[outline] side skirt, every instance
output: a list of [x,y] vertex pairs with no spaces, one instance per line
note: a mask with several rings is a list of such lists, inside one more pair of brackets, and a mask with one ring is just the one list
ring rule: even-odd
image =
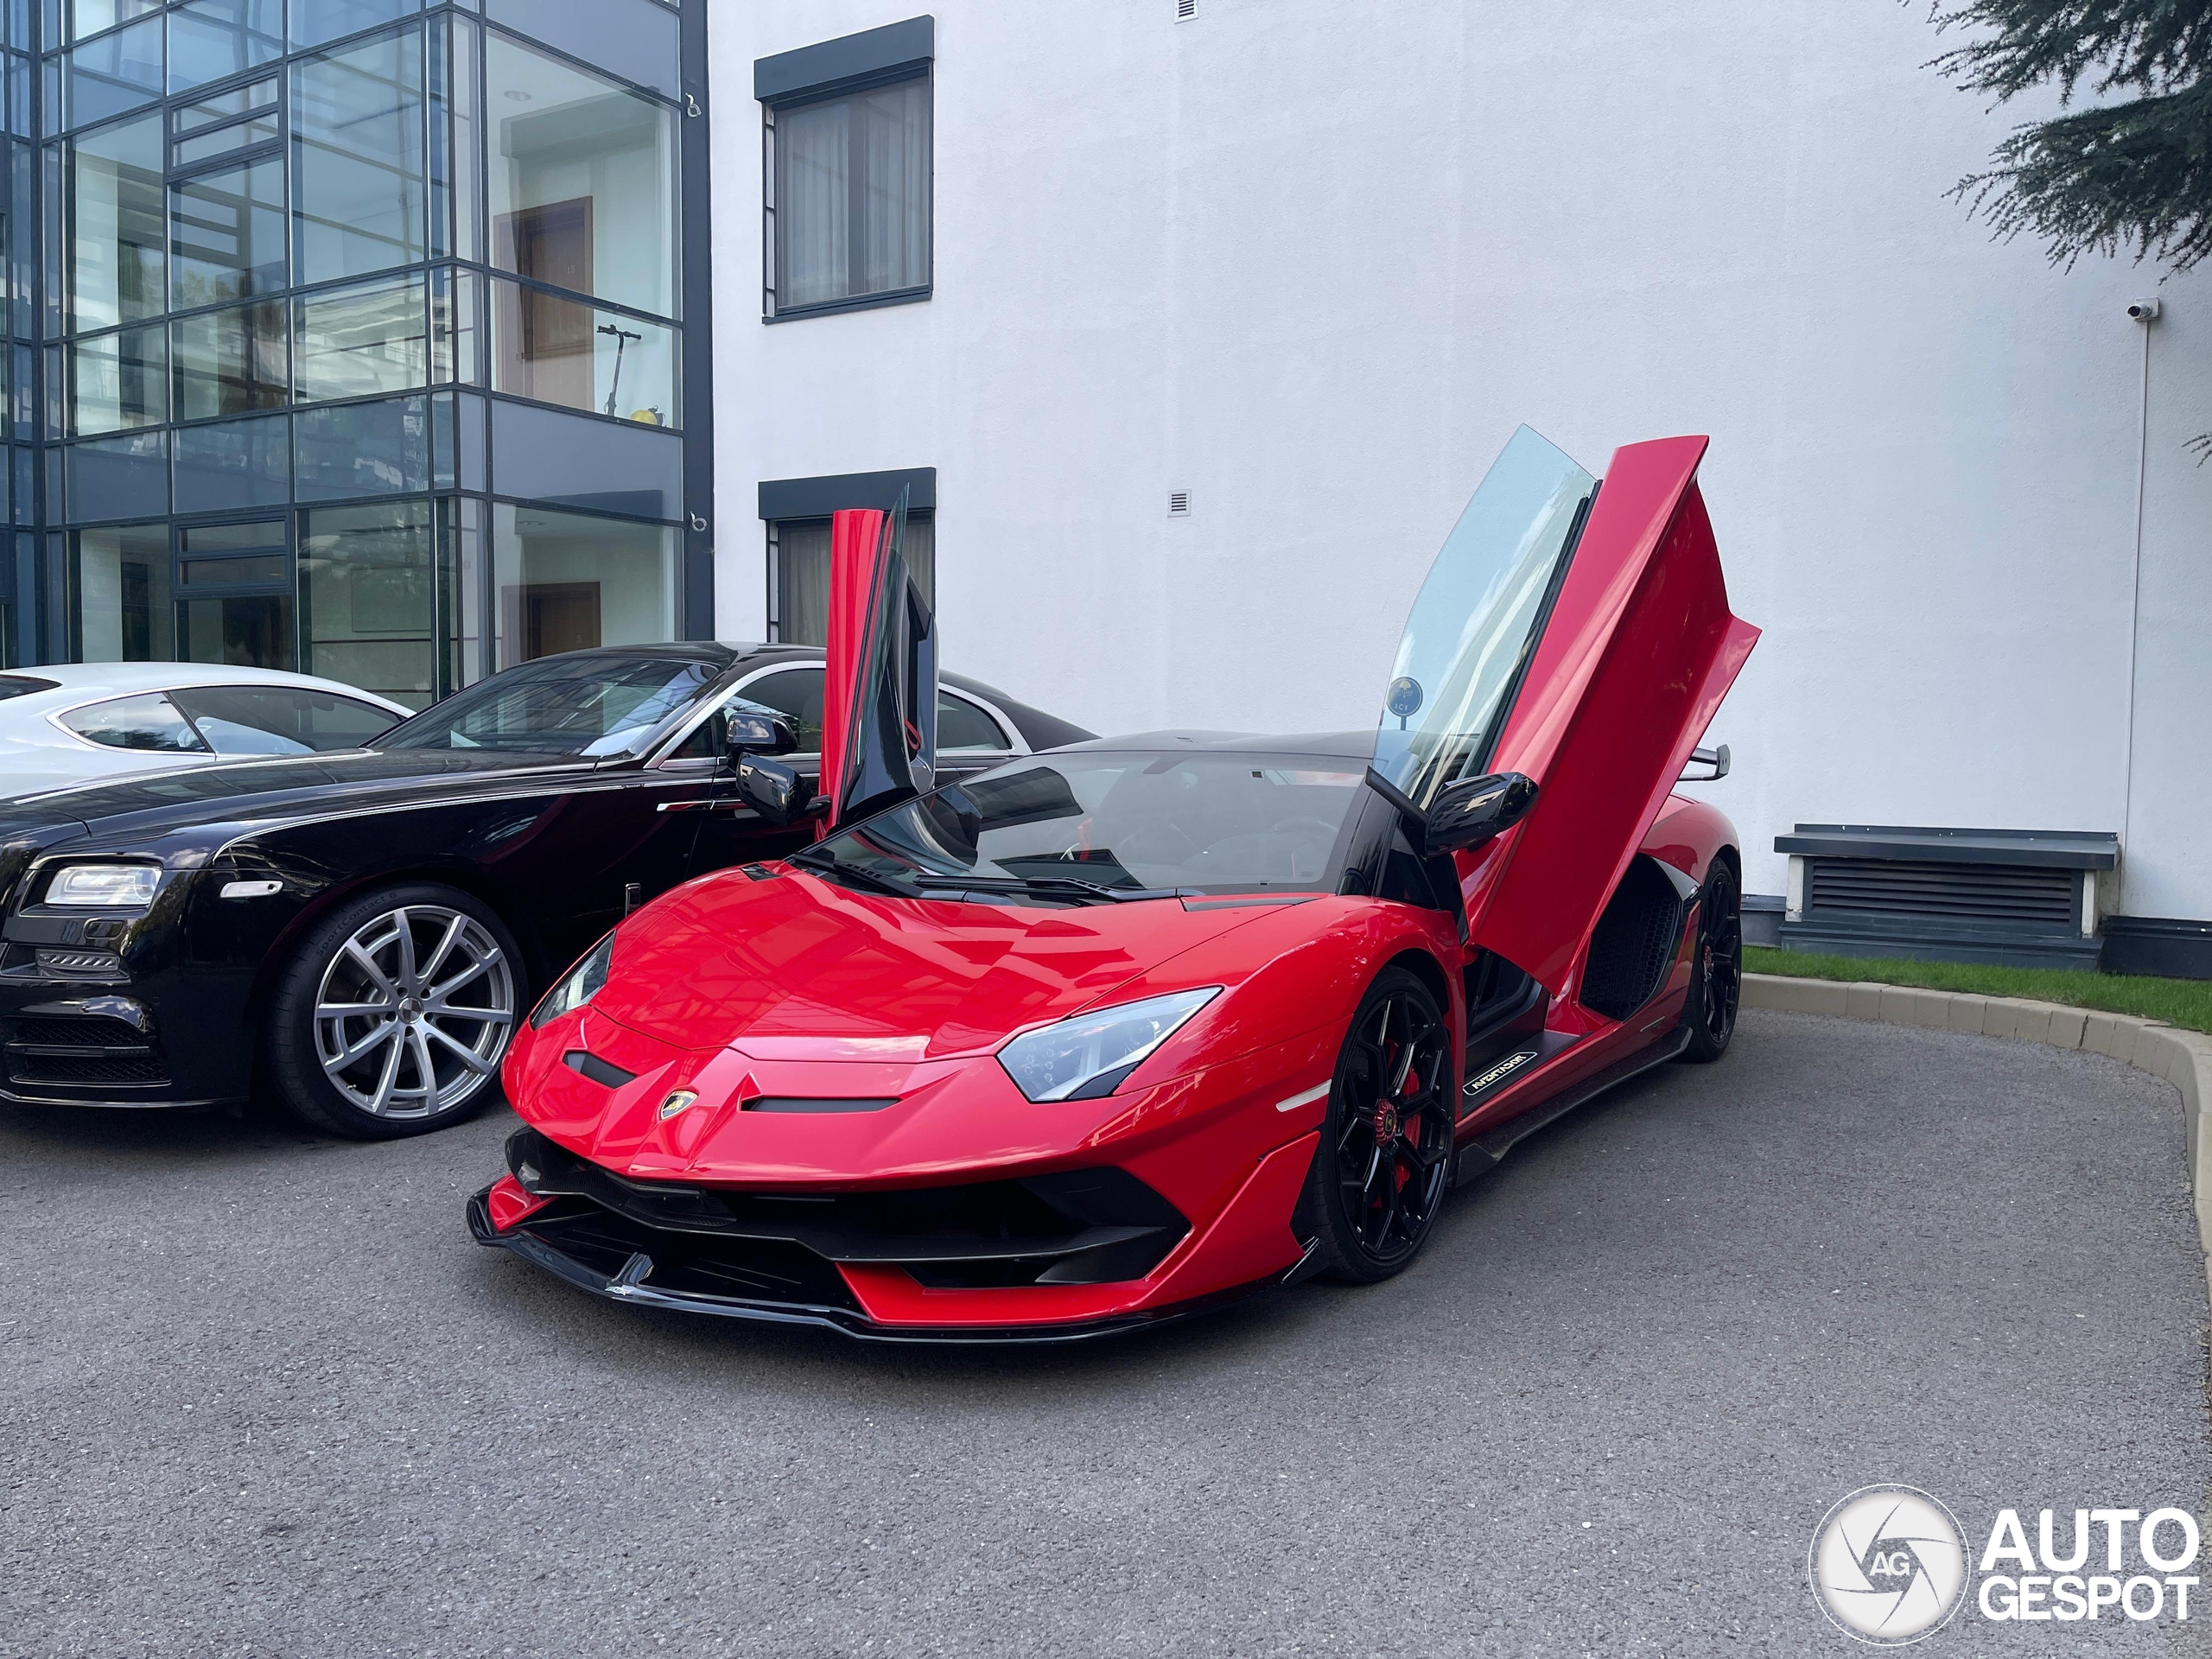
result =
[[1690,1033],[1679,1026],[1660,1042],[1634,1053],[1563,1090],[1559,1094],[1491,1130],[1471,1139],[1456,1151],[1454,1185],[1465,1183],[1498,1164],[1516,1142],[1608,1090],[1680,1054],[1688,1045]]

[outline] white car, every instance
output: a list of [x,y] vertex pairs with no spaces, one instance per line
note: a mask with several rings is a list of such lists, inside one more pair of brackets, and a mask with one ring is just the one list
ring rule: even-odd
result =
[[394,702],[337,682],[289,672],[188,663],[118,662],[46,666],[0,671],[0,799],[73,784],[220,760],[357,748],[416,711]]

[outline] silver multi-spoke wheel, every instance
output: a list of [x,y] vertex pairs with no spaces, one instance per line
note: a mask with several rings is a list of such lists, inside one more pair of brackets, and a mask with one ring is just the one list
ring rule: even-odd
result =
[[378,1118],[402,1120],[440,1116],[467,1100],[494,1076],[516,1018],[514,970],[492,933],[472,915],[435,905],[409,905],[375,916],[346,938],[323,972],[315,998],[314,1028],[318,1058],[327,1081],[353,1105]]

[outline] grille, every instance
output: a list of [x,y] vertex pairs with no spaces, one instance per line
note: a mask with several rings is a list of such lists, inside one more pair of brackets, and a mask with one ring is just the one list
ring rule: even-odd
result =
[[73,1017],[22,1018],[15,1022],[12,1040],[21,1044],[75,1046],[143,1046],[144,1039],[136,1028],[124,1021],[106,1017]]
[[8,1065],[12,1081],[26,1084],[161,1084],[168,1081],[165,1067],[149,1051],[141,1051],[138,1054],[67,1055],[10,1051]]
[[1683,923],[1682,904],[1673,886],[1646,857],[1636,858],[1594,930],[1580,1000],[1588,1007],[1614,1020],[1624,1019],[1648,1001],[1656,990],[1680,942]]
[[1915,861],[1815,858],[1808,860],[1806,903],[1807,914],[1900,914],[1959,920],[2025,924],[2070,933],[2078,925],[2079,873],[2067,868]]

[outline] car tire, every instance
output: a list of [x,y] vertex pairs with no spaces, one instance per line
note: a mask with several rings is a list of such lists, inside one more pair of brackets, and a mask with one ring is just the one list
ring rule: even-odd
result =
[[1410,1262],[1430,1233],[1447,1187],[1457,1095],[1451,1033],[1432,993],[1416,976],[1392,967],[1378,975],[1359,1003],[1339,1053],[1319,1141],[1293,1224],[1299,1239],[1312,1242],[1311,1264],[1321,1275],[1342,1283],[1370,1284],[1391,1277]]
[[1740,895],[1734,871],[1726,860],[1716,860],[1700,899],[1700,919],[1691,983],[1681,1018],[1688,1039],[1679,1058],[1692,1063],[1709,1063],[1721,1058],[1732,1041],[1740,1000],[1742,973],[1742,935]]
[[275,985],[264,1036],[266,1074],[282,1103],[311,1127],[353,1140],[393,1139],[440,1129],[473,1115],[499,1093],[499,1064],[525,1009],[521,957],[510,930],[489,907],[459,889],[426,883],[381,887],[340,903],[301,939]]

